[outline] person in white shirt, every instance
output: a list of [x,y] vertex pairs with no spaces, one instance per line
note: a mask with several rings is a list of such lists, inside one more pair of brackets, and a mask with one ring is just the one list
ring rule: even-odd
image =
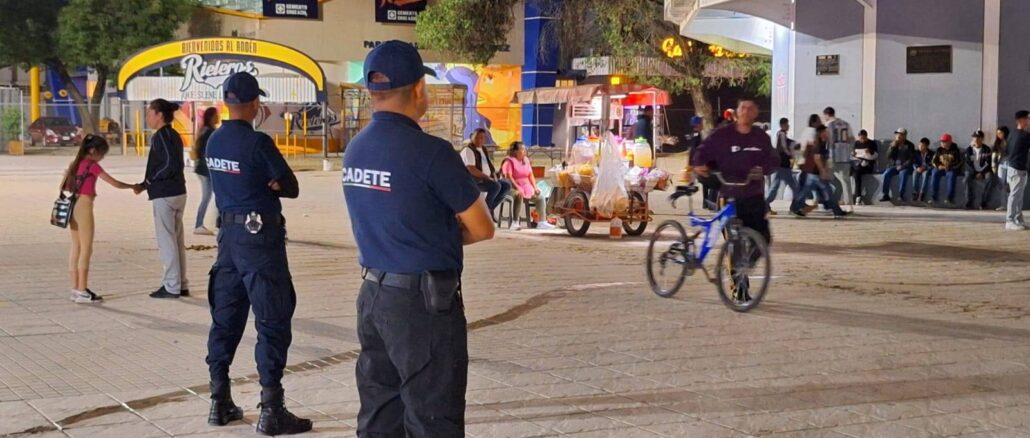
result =
[[461,152],[462,161],[468,169],[481,191],[486,193],[486,204],[491,212],[501,203],[511,190],[512,186],[508,181],[498,177],[498,172],[490,159],[489,152],[485,149],[486,129],[478,128],[471,134],[469,143]]
[[850,126],[846,121],[836,118],[834,107],[828,107],[824,109],[823,114],[830,138],[828,147],[830,154],[829,160],[832,165],[833,176],[835,180],[834,185],[836,192],[840,204],[848,204],[853,202],[854,192],[852,185],[852,162],[854,137]]

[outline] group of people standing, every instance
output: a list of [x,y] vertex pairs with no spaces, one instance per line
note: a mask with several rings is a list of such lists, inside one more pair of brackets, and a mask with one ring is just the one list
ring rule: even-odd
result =
[[[931,140],[922,137],[918,147],[908,140],[908,129],[898,128],[886,152],[888,165],[882,172],[882,195],[879,202],[905,202],[907,189],[911,179],[913,189],[912,202],[953,207],[960,176],[966,188],[965,209],[986,209],[998,183],[1008,193],[1006,205],[997,209],[1006,212],[1006,230],[1022,230],[1027,228],[1021,212],[1026,184],[1027,152],[1030,147],[1030,112],[1020,111],[1016,113],[1016,129],[1010,132],[1008,127],[1000,127],[989,145],[983,130],[972,132],[969,146],[962,151],[950,133],[941,134],[937,149],[931,149]],[[780,130],[775,134],[775,146],[780,158],[779,167],[772,173],[766,197],[767,204],[771,205],[784,185],[794,194],[790,209],[793,215],[804,216],[816,207],[805,205],[811,195],[837,218],[848,215],[839,204],[870,204],[863,183],[867,176],[877,174],[877,163],[880,158],[880,147],[863,129],[852,139],[849,123],[835,117],[835,110],[828,106],[821,116],[812,114],[799,142],[789,138],[790,123],[788,119],[780,119]],[[983,186],[978,203],[976,189],[978,181]],[[943,201],[941,195],[941,180],[946,184]],[[800,170],[800,177],[795,181],[793,170]],[[900,185],[895,189],[895,178],[900,176]]]

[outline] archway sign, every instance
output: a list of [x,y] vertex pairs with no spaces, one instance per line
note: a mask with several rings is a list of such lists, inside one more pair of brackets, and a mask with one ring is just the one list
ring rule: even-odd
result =
[[[121,98],[132,101],[147,101],[160,98],[177,102],[202,101],[214,102],[222,100],[222,84],[233,73],[244,71],[254,74],[265,91],[269,94],[263,101],[273,103],[305,103],[326,102],[326,77],[320,65],[307,55],[295,49],[279,44],[260,40],[230,37],[215,37],[175,41],[154,46],[140,51],[126,60],[118,74],[117,89]],[[157,70],[165,74],[154,76]]]

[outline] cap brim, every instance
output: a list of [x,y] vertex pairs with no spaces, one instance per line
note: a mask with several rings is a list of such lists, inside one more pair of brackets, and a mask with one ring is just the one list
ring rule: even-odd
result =
[[262,97],[266,97],[268,96],[267,92],[261,89],[258,89],[258,95]]
[[423,73],[432,77],[437,78],[437,74],[435,70],[425,66],[423,66]]

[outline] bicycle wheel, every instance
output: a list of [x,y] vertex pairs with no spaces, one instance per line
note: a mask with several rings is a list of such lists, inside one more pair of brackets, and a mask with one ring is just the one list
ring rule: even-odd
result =
[[646,268],[649,283],[653,292],[659,296],[665,298],[672,297],[682,286],[686,278],[690,273],[689,269],[694,260],[690,250],[692,243],[688,239],[685,231],[681,224],[675,221],[664,221],[654,232],[651,238],[647,253],[647,264]]
[[757,307],[764,297],[771,279],[771,262],[768,246],[763,236],[750,228],[742,227],[730,233],[729,237],[723,244],[717,261],[716,272],[717,285],[721,300],[729,308],[738,312],[747,312]]

